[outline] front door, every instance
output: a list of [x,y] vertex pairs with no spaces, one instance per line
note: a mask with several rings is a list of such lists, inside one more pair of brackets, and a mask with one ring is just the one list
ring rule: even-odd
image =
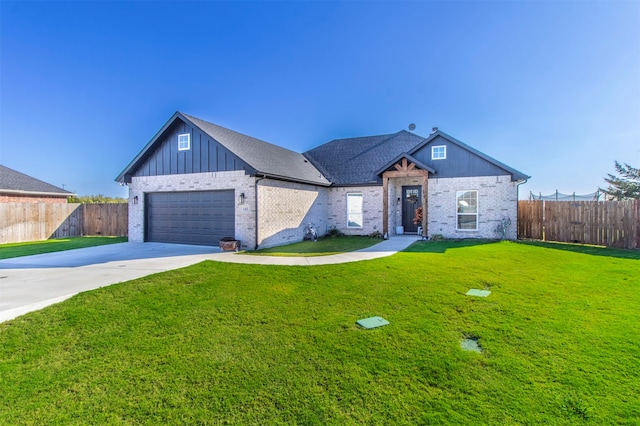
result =
[[405,233],[416,233],[418,228],[421,224],[414,224],[414,220],[417,208],[422,205],[421,194],[422,190],[422,186],[402,186],[402,223]]

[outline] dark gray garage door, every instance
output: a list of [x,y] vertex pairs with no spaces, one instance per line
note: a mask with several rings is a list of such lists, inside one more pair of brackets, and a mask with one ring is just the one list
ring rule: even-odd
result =
[[235,206],[233,189],[223,191],[189,192],[165,193],[146,193],[146,241],[201,245],[217,245],[220,238],[225,237],[235,237]]

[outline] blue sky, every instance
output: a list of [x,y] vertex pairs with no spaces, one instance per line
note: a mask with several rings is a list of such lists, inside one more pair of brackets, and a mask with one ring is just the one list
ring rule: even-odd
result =
[[345,2],[17,2],[1,0],[0,7],[0,163],[80,194],[127,195],[114,179],[176,110],[300,152],[336,138],[394,133],[415,122],[415,133],[427,136],[433,126],[533,177],[520,188],[522,199],[530,192],[595,192],[616,160],[640,166],[640,1]]

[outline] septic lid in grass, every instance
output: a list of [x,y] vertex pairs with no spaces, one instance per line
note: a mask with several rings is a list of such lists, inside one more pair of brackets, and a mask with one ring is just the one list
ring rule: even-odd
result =
[[482,297],[486,297],[491,294],[491,291],[487,290],[474,289],[470,289],[466,294],[466,295]]
[[478,339],[476,338],[466,338],[461,342],[461,347],[465,350],[470,351],[474,351],[480,353],[482,352],[482,350],[478,343]]
[[390,323],[386,320],[378,316],[368,318],[364,319],[357,320],[357,324],[364,328],[369,329],[375,328],[387,325]]

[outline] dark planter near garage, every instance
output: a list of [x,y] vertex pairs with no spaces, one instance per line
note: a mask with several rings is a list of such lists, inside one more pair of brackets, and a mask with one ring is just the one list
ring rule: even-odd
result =
[[219,240],[219,244],[220,248],[224,251],[239,251],[241,243],[240,240],[236,240],[235,238],[231,237],[225,237]]

